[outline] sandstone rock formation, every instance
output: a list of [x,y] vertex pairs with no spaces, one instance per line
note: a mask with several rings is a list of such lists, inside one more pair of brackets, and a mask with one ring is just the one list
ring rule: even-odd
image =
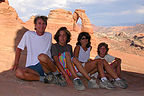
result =
[[135,34],[133,38],[134,40],[131,44],[131,46],[139,47],[140,49],[144,49],[144,33],[137,33],[139,34]]
[[30,30],[34,30],[34,20],[35,16],[31,16],[31,18],[23,24],[26,28]]
[[[56,30],[54,31],[59,30],[57,29],[64,26],[66,27],[71,31],[75,31],[77,32],[84,31],[88,32],[93,33],[93,29],[89,19],[86,14],[85,11],[85,10],[80,9],[76,9],[74,13],[73,12],[73,15],[71,11],[69,11],[62,9],[54,9],[56,10],[51,10],[48,16],[48,19],[47,24],[48,22],[47,30]],[[32,26],[33,27],[34,26],[33,23],[34,16],[33,16],[26,22],[25,23],[25,24],[28,29],[32,29],[33,30]],[[82,23],[81,28],[77,23],[77,22],[80,17]]]
[[85,10],[80,9],[76,9],[73,15],[74,23],[74,31],[77,31],[77,24],[76,24],[79,18],[81,19],[82,25],[81,31],[83,31],[93,33],[93,29],[89,19],[86,14],[85,11]]
[[[15,51],[15,47],[18,43],[21,38],[18,39],[17,37],[21,37],[23,31],[21,31],[21,29],[25,29],[21,24],[20,20],[16,11],[15,10],[15,9],[8,5],[9,4],[5,2],[1,2],[0,5],[0,55],[1,53],[0,58],[0,66],[5,69],[2,70],[12,67],[10,65],[13,63]],[[3,66],[7,66],[8,67],[3,67]]]
[[136,33],[134,37],[141,38],[143,38],[144,37],[144,33],[138,33],[137,35]]
[[14,25],[12,24],[16,25],[18,23],[22,23],[22,20],[19,18],[17,13],[15,9],[8,5],[8,3],[2,2],[0,4],[0,18],[1,16],[0,20],[0,22],[1,20],[0,25],[7,25],[5,24]]
[[55,10],[51,10],[48,16],[48,23],[47,21],[48,25],[47,28],[50,29],[56,29],[56,30],[61,27],[64,26],[68,28],[69,30],[73,30],[73,23],[74,21],[72,16],[72,12],[62,9],[57,9]]
[[126,33],[124,32],[117,32],[116,31],[115,36],[124,38],[128,37]]

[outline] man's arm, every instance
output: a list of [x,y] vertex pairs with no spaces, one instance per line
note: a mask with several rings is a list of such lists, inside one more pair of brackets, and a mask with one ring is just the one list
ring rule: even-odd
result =
[[16,71],[15,70],[17,69],[19,62],[20,57],[22,50],[23,49],[17,48],[16,49],[15,60],[13,66],[12,65],[12,70]]

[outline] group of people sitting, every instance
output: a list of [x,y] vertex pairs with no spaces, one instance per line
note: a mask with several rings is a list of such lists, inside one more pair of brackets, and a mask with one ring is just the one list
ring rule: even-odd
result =
[[[34,81],[39,81],[50,84],[56,84],[62,86],[72,85],[74,84],[75,89],[80,90],[85,90],[85,86],[82,81],[80,77],[81,76],[87,79],[88,84],[88,88],[101,88],[112,89],[116,87],[120,87],[124,89],[128,87],[128,85],[124,79],[122,79],[121,74],[121,59],[119,58],[114,57],[108,54],[109,49],[107,44],[103,42],[98,45],[97,51],[98,55],[97,55],[94,60],[90,59],[90,51],[92,50],[91,41],[91,37],[89,33],[87,32],[81,32],[78,37],[77,40],[76,47],[74,48],[74,52],[72,51],[72,47],[69,43],[71,39],[71,34],[66,27],[60,27],[54,36],[54,40],[58,43],[52,44],[52,37],[51,33],[47,32],[45,32],[45,30],[47,26],[47,17],[45,16],[36,16],[34,20],[35,28],[36,31],[27,31],[23,36],[20,42],[17,47],[16,52],[14,65],[12,66],[12,70],[16,71],[15,72],[16,77],[23,80]],[[19,67],[19,62],[22,50],[24,50],[26,46],[27,50],[27,54],[26,67],[24,68]],[[99,83],[96,82],[96,79],[92,77],[94,73],[98,73],[97,79],[99,79]]]

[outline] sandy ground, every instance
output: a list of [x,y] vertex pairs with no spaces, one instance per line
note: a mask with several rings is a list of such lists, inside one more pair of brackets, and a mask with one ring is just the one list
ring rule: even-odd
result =
[[[123,71],[122,74],[128,82],[129,86],[127,89],[116,88],[111,90],[103,89],[88,89],[87,87],[85,91],[78,91],[76,90],[72,87],[62,87],[52,84],[46,84],[39,82],[29,82],[17,79],[14,75],[14,72],[12,72],[9,70],[8,70],[1,73],[0,74],[0,96],[137,96],[143,96],[144,92],[144,76],[143,74],[139,74],[130,72]],[[86,83],[87,83],[85,79],[82,80]]]

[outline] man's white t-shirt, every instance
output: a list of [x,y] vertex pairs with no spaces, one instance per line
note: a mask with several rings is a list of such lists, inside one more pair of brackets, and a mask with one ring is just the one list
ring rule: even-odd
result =
[[103,58],[98,55],[94,58],[96,59],[105,59],[108,63],[112,63],[115,59],[116,58],[108,54],[107,55],[106,54],[104,58]]
[[27,54],[26,67],[33,65],[35,65],[39,62],[38,58],[38,55],[42,53],[46,54],[51,58],[50,48],[51,48],[52,41],[52,37],[51,33],[46,32],[41,36],[37,35],[37,33],[33,31],[27,31],[23,36],[18,46],[18,48],[22,49],[23,51],[26,46],[27,48]]

